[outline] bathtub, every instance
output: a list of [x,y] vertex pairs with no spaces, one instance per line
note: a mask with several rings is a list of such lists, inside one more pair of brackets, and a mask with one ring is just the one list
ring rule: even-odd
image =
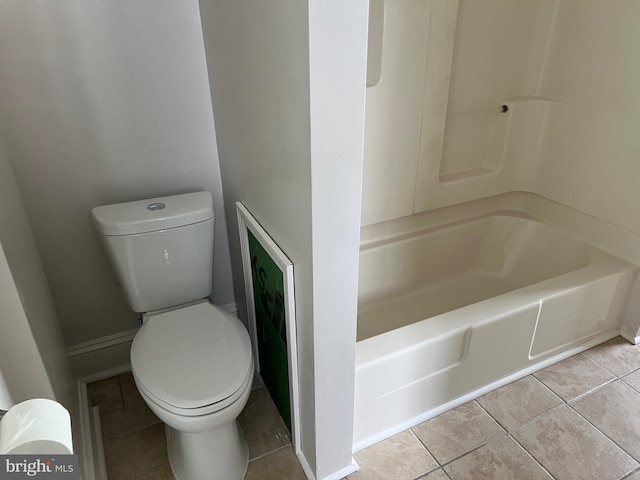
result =
[[356,451],[531,372],[619,335],[621,313],[631,288],[640,259],[640,238],[636,235],[531,193],[514,192],[441,209],[363,228],[360,255],[358,333],[356,356],[354,445]]

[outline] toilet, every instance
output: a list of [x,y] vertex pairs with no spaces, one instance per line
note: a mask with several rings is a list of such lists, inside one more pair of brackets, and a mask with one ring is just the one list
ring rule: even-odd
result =
[[128,305],[133,311],[141,313],[142,324],[135,336],[131,349],[131,366],[134,379],[140,394],[149,407],[165,424],[169,462],[177,480],[239,480],[244,477],[248,462],[248,447],[236,419],[247,403],[251,389],[254,369],[250,339],[244,325],[235,316],[205,300],[212,290],[214,210],[211,194],[206,191],[96,207],[92,211],[92,216]]

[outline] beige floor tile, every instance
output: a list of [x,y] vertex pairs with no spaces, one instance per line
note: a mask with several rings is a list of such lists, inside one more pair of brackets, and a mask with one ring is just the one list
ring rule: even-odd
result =
[[512,435],[522,446],[557,479],[596,480],[618,479],[637,468],[638,463],[568,406],[562,406],[528,424]]
[[104,441],[124,433],[148,427],[161,422],[146,405],[136,407],[119,412],[102,416],[101,418],[103,437]]
[[270,454],[249,462],[248,469],[246,474],[244,480],[306,480],[306,477],[295,455],[291,446],[280,449]]
[[349,476],[349,480],[412,480],[421,475],[438,468],[438,464],[411,430],[406,430],[355,454],[354,458],[362,470]]
[[101,416],[124,411],[124,406],[119,382],[117,377],[111,377],[106,379],[96,382],[87,385],[87,392],[90,406],[99,406]]
[[[127,373],[93,384],[93,402],[107,402],[111,405],[117,405],[115,391],[121,402],[121,406],[110,410],[101,418],[109,480],[174,480],[166,453],[166,439],[163,425],[148,408],[137,390],[131,374]],[[246,479],[275,480],[304,480],[305,476],[291,448],[289,434],[265,388],[258,386],[251,394],[250,400],[240,419],[246,437],[250,448],[251,458],[260,457],[251,463]]]
[[638,370],[622,378],[622,380],[636,390],[640,392],[640,370]]
[[622,376],[635,370],[640,368],[640,346],[633,345],[621,337],[615,338],[584,352],[584,354],[617,376]]
[[535,418],[548,412],[563,403],[561,399],[553,393],[532,376],[528,376],[514,382],[482,396],[476,400],[484,408],[505,428],[509,431],[516,429],[526,424]]
[[429,450],[440,464],[444,464],[486,443],[496,436],[505,432],[476,402],[469,402],[442,414],[417,426],[412,429],[417,436]]
[[165,430],[163,424],[157,424],[137,431],[132,434],[133,441],[134,461],[136,480],[174,480],[174,479],[167,456]]
[[448,465],[443,467],[452,480],[552,480],[551,476],[507,434],[464,456]]
[[582,354],[578,354],[558,363],[550,366],[535,373],[534,376],[565,401],[570,401],[614,379],[615,376]]
[[625,450],[638,461],[640,461],[640,393],[621,381],[618,380],[579,400],[572,404],[573,408],[606,435]]
[[105,461],[109,480],[135,480],[133,444],[132,435],[128,433],[124,434],[104,442],[104,447]]
[[290,443],[290,438],[289,433],[273,402],[270,397],[268,391],[263,387],[252,390],[248,403],[238,419],[243,431],[249,447],[250,459],[254,459]]
[[122,374],[118,376],[120,384],[125,409],[133,409],[145,405],[144,399],[141,396],[135,384],[132,373],[128,372],[129,373]]

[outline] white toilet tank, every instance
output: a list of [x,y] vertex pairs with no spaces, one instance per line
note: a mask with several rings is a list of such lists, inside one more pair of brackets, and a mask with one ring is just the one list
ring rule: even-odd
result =
[[136,312],[146,312],[179,305],[206,297],[211,293],[212,284],[214,216],[213,200],[209,192],[192,193],[96,207],[92,211],[93,220],[99,232],[117,278],[125,294],[126,300],[131,309]]

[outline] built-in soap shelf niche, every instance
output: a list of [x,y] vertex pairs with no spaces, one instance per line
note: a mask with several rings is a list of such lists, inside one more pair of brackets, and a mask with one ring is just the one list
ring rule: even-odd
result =
[[449,112],[446,117],[442,155],[440,165],[439,179],[441,183],[454,182],[498,173],[504,161],[505,148],[509,126],[515,103],[513,98],[509,100],[503,99],[481,108]]

